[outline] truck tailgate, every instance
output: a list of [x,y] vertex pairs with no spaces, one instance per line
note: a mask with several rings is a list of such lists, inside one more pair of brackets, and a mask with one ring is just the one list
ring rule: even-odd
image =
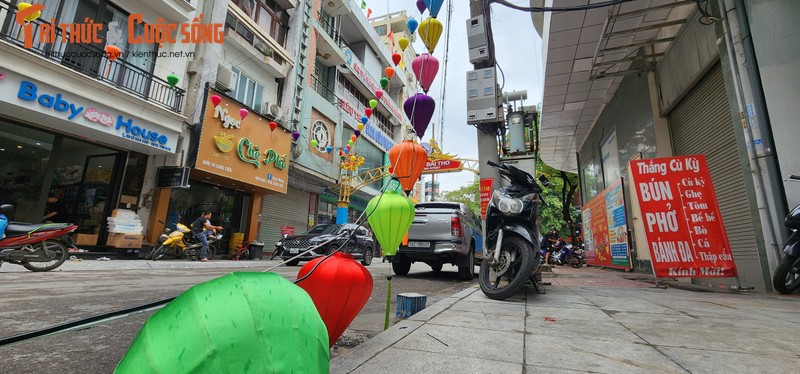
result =
[[428,242],[435,241],[451,241],[451,219],[456,216],[454,210],[450,209],[427,209],[424,211],[419,211],[415,213],[415,217],[408,234],[409,247],[415,246],[410,242],[419,241],[424,241]]

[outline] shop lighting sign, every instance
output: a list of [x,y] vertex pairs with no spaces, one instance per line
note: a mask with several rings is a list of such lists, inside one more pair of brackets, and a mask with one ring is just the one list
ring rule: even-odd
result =
[[101,109],[81,105],[71,99],[67,99],[62,93],[51,94],[45,92],[35,83],[22,79],[15,97],[23,102],[36,103],[42,112],[53,111],[57,115],[65,116],[67,120],[80,123],[81,116],[85,121],[96,124],[98,129],[107,129],[103,132],[110,133],[128,140],[146,145],[150,147],[169,152],[174,152],[175,140],[163,133],[157,125],[150,124],[146,126],[122,115],[115,116]]

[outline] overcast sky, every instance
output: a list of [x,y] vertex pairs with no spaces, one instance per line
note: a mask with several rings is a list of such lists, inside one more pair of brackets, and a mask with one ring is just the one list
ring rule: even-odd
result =
[[[470,14],[468,2],[464,0],[446,0],[437,18],[443,23],[446,31],[448,26],[447,13],[448,2],[453,1],[453,11],[451,20],[450,39],[444,109],[445,113],[443,138],[439,139],[439,125],[440,111],[442,107],[441,88],[443,81],[445,49],[446,41],[444,32],[434,52],[434,56],[438,58],[442,66],[428,94],[436,100],[437,110],[423,140],[427,141],[436,125],[436,136],[444,152],[457,155],[462,158],[477,159],[476,129],[466,123],[466,72],[474,68],[469,62],[466,33],[466,22]],[[526,105],[534,105],[541,102],[542,97],[543,79],[541,40],[533,26],[530,14],[514,10],[495,4],[492,8],[492,22],[496,53],[496,59],[505,76],[504,92],[527,90],[528,94]],[[367,0],[367,6],[373,10],[373,17],[404,10],[419,21],[428,16],[428,12],[422,17],[417,9],[415,0]],[[436,178],[442,191],[453,190],[472,182],[474,174],[470,172],[438,174]],[[419,54],[427,50],[420,39],[413,45]],[[511,2],[527,5],[528,1],[515,0]],[[500,76],[500,84],[504,85]],[[431,176],[425,176],[426,181]]]

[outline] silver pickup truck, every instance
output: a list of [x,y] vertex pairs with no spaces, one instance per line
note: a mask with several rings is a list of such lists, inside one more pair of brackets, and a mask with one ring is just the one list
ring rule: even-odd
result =
[[470,280],[474,277],[475,254],[482,252],[482,229],[481,220],[467,208],[466,204],[451,202],[427,202],[416,204],[415,209],[415,217],[408,234],[408,242],[400,245],[397,255],[392,258],[392,267],[395,274],[403,276],[409,273],[412,262],[423,262],[429,265],[434,272],[439,272],[445,263],[453,264],[458,267],[459,277],[466,280]]

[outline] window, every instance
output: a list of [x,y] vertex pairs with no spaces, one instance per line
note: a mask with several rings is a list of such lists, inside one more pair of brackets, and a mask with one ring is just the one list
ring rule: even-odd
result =
[[282,46],[285,46],[286,38],[288,31],[289,16],[287,12],[281,8],[274,0],[233,0],[234,3],[251,18],[265,31]]
[[233,96],[236,100],[241,102],[258,113],[262,112],[264,86],[242,73],[241,70],[236,67],[231,67],[232,71],[237,75],[238,83],[237,81],[236,89]]

